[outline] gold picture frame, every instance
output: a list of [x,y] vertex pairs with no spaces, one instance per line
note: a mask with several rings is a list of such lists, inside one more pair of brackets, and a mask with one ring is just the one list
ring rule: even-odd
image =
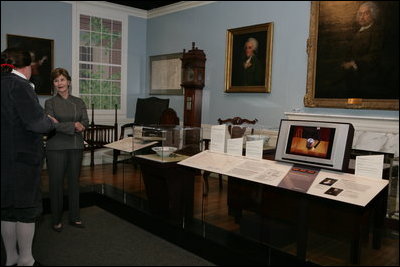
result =
[[271,78],[272,56],[273,33],[274,27],[273,22],[267,23],[232,29],[227,30],[226,56],[225,73],[225,92],[230,93],[246,92],[251,93],[271,93]]
[[[362,74],[362,61],[357,65],[356,55],[349,54],[353,49],[355,40],[362,38],[361,32],[368,33],[362,29],[362,22],[357,15],[360,10],[369,8],[361,1],[311,1],[311,14],[309,36],[307,43],[308,62],[306,92],[304,99],[304,107],[320,107],[358,109],[368,109],[399,110],[398,83],[398,56],[393,58],[389,55],[398,53],[399,49],[397,36],[397,44],[395,35],[398,31],[398,24],[387,21],[396,17],[395,11],[398,19],[398,2],[382,1],[372,3],[377,15],[373,19],[372,27],[365,26],[366,30],[372,31],[375,26],[375,36],[385,36],[379,42],[386,42],[382,49],[378,51],[382,58],[375,56],[379,60],[371,69],[377,66],[395,66],[384,71],[380,70],[379,74],[384,76],[375,76],[371,73],[366,75]],[[345,63],[350,61],[350,56],[354,57],[352,67],[345,69]]]

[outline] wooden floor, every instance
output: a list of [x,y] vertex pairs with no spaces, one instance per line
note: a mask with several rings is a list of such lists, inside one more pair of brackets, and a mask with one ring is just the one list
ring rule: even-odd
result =
[[[235,222],[233,217],[228,215],[227,204],[227,186],[225,180],[223,191],[219,190],[218,178],[209,177],[209,195],[203,198],[203,180],[199,175],[195,180],[194,217],[200,220],[203,218],[205,222],[223,229],[240,234],[240,227]],[[129,194],[133,194],[142,198],[146,198],[145,188],[139,168],[135,168],[130,164],[119,164],[117,173],[113,176],[111,163],[102,165],[97,165],[92,169],[87,166],[82,167],[80,182],[81,187],[85,187],[98,184],[106,184],[124,191]],[[324,265],[351,265],[349,262],[349,254],[350,248],[348,242],[341,240],[337,240],[311,232],[309,236],[307,259],[314,263]],[[382,242],[382,248],[378,250],[371,249],[371,243],[372,237],[362,243],[361,266],[399,266],[399,245],[398,232],[391,232],[388,230]],[[47,170],[42,170],[42,191],[45,196],[48,191],[48,181]],[[279,248],[294,255],[295,251],[295,244],[290,244]]]

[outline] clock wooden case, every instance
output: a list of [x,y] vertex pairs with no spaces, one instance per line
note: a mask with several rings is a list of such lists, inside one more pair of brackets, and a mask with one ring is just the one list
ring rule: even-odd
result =
[[184,126],[197,127],[201,127],[202,101],[202,91],[204,87],[205,75],[205,65],[206,57],[204,51],[197,48],[194,42],[192,44],[192,49],[187,52],[183,49],[182,64],[182,81],[181,85],[184,89]]

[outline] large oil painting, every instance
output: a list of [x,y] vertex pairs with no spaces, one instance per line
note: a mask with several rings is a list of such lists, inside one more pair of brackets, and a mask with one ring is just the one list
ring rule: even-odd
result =
[[307,91],[304,101],[306,107],[323,107],[369,109],[376,109],[399,110],[399,2],[391,1],[312,1],[311,6],[310,37],[308,41],[308,62]]
[[28,51],[31,53],[32,61],[31,65],[32,69],[32,74],[30,80],[35,86],[35,92],[39,95],[52,95],[53,89],[52,83],[50,79],[50,75],[53,68],[53,57],[54,41],[50,39],[32,37],[7,34],[7,47],[17,47]]
[[227,30],[227,39],[225,77],[225,92],[254,92],[269,93],[271,90],[271,77],[272,55],[273,22],[268,23],[243,27],[234,29]]

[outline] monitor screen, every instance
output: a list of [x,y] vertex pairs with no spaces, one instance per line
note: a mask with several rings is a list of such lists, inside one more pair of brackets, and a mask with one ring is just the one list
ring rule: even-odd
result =
[[326,159],[330,159],[332,155],[332,149],[334,138],[335,128],[320,127],[300,126],[296,125],[292,125],[290,128],[289,136],[286,149],[286,153],[290,154],[307,156]]
[[354,129],[352,125],[348,123],[328,122],[297,120],[281,120],[276,149],[275,160],[288,162],[342,171],[346,171],[348,167],[349,155],[353,139]]

